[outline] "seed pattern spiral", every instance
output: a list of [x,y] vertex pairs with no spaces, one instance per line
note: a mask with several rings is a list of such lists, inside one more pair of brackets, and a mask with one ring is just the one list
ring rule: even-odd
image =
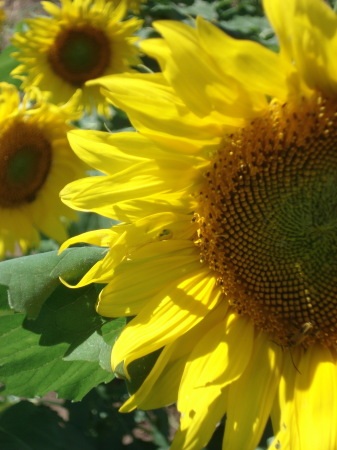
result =
[[[223,147],[213,157],[200,194],[195,219],[199,224],[199,234],[196,243],[200,249],[201,260],[206,262],[215,271],[219,284],[232,306],[238,313],[250,316],[258,328],[267,332],[273,341],[283,346],[293,346],[299,342],[307,346],[316,342],[331,347],[337,344],[337,108],[337,104],[318,96],[310,100],[302,99],[299,104],[291,105],[272,102],[268,114],[253,120],[245,127],[229,137]],[[294,339],[304,328],[307,333],[304,339]]]

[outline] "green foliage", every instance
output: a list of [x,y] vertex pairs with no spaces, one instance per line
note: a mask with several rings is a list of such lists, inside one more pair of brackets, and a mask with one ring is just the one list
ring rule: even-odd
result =
[[43,303],[60,283],[59,277],[62,277],[70,283],[78,281],[89,269],[92,265],[102,257],[105,250],[101,248],[89,247],[85,248],[68,249],[59,256],[56,251],[9,260],[1,263],[0,280],[0,284],[7,286],[8,290],[8,298],[10,306],[16,311],[25,312],[29,318],[36,318]]
[[17,61],[13,58],[12,58],[11,54],[17,50],[14,46],[9,46],[0,53],[0,80],[12,84],[16,85],[18,88],[21,84],[21,80],[15,79],[14,78],[10,76],[11,71],[18,65],[18,61]]
[[277,49],[277,41],[274,32],[264,14],[261,0],[196,0],[174,1],[164,0],[158,1],[154,0],[150,0],[144,4],[142,11],[142,15],[145,21],[145,26],[141,31],[142,38],[151,37],[156,34],[151,27],[152,21],[166,19],[177,20],[193,24],[195,18],[199,15],[212,22],[232,36],[241,39],[248,39],[256,41],[273,49]]
[[[54,251],[1,262],[0,267],[0,373],[2,395],[31,398],[44,396],[49,392],[54,391],[60,398],[83,402],[75,404],[61,401],[63,410],[69,417],[65,420],[52,410],[48,400],[43,400],[37,405],[27,401],[21,401],[13,405],[6,403],[0,416],[0,447],[10,450],[68,449],[81,447],[85,450],[97,449],[124,448],[124,442],[130,442],[129,449],[167,449],[168,419],[164,410],[140,416],[138,412],[123,416],[118,413],[118,408],[127,396],[126,387],[123,381],[114,380],[110,362],[111,347],[125,324],[125,319],[108,320],[101,317],[95,312],[95,302],[102,286],[93,285],[77,289],[69,289],[62,284],[58,277],[62,276],[70,282],[76,283],[92,265],[104,256],[104,249],[92,247],[68,249],[59,256]],[[139,434],[140,438],[134,436],[134,430]]]
[[[115,340],[124,323],[124,319],[109,321],[98,316],[95,311],[95,303],[98,293],[97,287],[92,285],[79,289],[72,290],[62,285],[57,277],[62,276],[69,281],[76,281],[98,260],[102,257],[102,249],[86,247],[67,250],[58,257],[57,252],[52,252],[15,259],[1,263],[2,269],[0,273],[1,286],[0,295],[1,314],[0,319],[0,380],[4,385],[2,394],[29,397],[42,396],[51,391],[57,392],[60,397],[78,401],[91,389],[100,383],[110,381],[113,377],[110,366],[111,343]],[[8,298],[12,308],[22,313],[15,314],[5,305]]]

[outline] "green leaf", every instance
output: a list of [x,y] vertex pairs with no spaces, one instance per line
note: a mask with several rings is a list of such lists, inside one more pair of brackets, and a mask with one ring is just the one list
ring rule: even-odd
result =
[[16,311],[25,312],[29,318],[36,318],[44,302],[60,283],[59,277],[62,277],[71,283],[75,283],[98,261],[104,256],[106,249],[98,247],[79,247],[66,250],[59,255],[54,251],[41,254],[27,256],[6,261],[0,263],[0,284],[8,287],[10,306]]
[[[102,327],[100,331],[102,335],[95,331],[88,339],[78,346],[64,357],[64,361],[74,361],[78,360],[91,361],[99,361],[100,366],[107,371],[112,372],[110,358],[111,360],[111,352],[112,346],[125,324],[125,318],[121,318],[105,323]],[[111,342],[111,345],[110,345],[105,341]]]
[[26,397],[42,396],[51,391],[56,391],[59,397],[77,401],[81,399],[88,391],[102,382],[108,382],[114,378],[110,370],[110,355],[111,349],[102,337],[101,327],[105,324],[104,333],[111,332],[119,333],[123,322],[119,319],[116,324],[112,325],[97,314],[95,308],[97,293],[95,286],[90,286],[79,289],[71,290],[60,284],[44,304],[37,319],[30,320],[20,313],[0,316],[0,380],[4,385],[2,394]]
[[208,20],[216,20],[218,16],[216,10],[216,6],[217,8],[216,2],[210,3],[204,0],[195,0],[194,4],[193,5],[181,8],[181,12],[195,16],[199,15]]
[[8,286],[2,285],[0,283],[0,315],[7,314],[8,314],[8,311],[11,311],[9,304],[9,293]]
[[14,46],[10,45],[10,46],[3,50],[0,54],[0,80],[13,84],[19,88],[22,82],[22,81],[11,77],[10,74],[13,69],[20,63],[10,55],[17,50]]
[[249,39],[260,43],[274,51],[278,51],[278,45],[276,35],[268,21],[265,17],[244,15],[235,15],[232,19],[218,22],[218,26],[233,37],[241,39]]

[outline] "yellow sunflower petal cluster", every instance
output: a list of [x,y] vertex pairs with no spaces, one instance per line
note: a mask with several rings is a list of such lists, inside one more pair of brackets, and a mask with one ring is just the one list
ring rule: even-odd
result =
[[67,102],[77,90],[81,94],[77,96],[79,107],[83,107],[89,112],[95,107],[100,114],[109,114],[109,109],[97,86],[86,86],[86,82],[105,75],[132,71],[131,66],[139,64],[138,50],[135,45],[138,38],[133,35],[140,26],[142,22],[135,18],[123,21],[127,6],[124,0],[116,6],[103,0],[61,0],[60,7],[51,2],[41,2],[49,16],[25,20],[29,28],[25,31],[15,33],[12,42],[19,51],[12,54],[21,64],[12,72],[13,76],[22,79],[22,89],[33,91],[37,88],[45,94],[50,102],[58,104]]
[[1,218],[0,229],[0,260],[7,254],[13,254],[20,251],[25,252],[30,248],[38,245],[40,240],[39,231],[61,243],[67,238],[66,228],[68,220],[76,220],[76,214],[62,203],[59,198],[59,192],[67,183],[84,175],[84,164],[76,156],[71,149],[67,140],[67,133],[71,128],[68,122],[74,117],[68,107],[61,108],[45,103],[41,103],[29,108],[26,98],[21,105],[19,94],[14,86],[6,83],[0,83],[0,214]]
[[70,132],[70,142],[77,155],[105,175],[72,182],[61,193],[64,202],[75,209],[92,211],[123,222],[109,230],[94,231],[69,240],[62,248],[80,241],[109,247],[108,254],[87,273],[78,286],[93,282],[108,283],[99,296],[97,312],[107,317],[134,316],[118,338],[112,353],[112,368],[123,364],[126,375],[135,360],[160,351],[154,366],[139,388],[122,407],[122,411],[157,408],[175,401],[181,414],[181,423],[171,449],[201,449],[206,445],[220,420],[227,416],[222,448],[251,450],[257,446],[270,415],[275,435],[271,448],[299,450],[316,449],[335,450],[337,446],[337,22],[336,14],[322,0],[264,0],[265,11],[279,38],[280,52],[275,53],[254,42],[234,39],[199,17],[194,27],[172,21],[156,22],[155,27],[163,37],[144,41],[141,49],[159,61],[163,73],[104,77],[98,81],[108,99],[126,112],[137,131],[118,134],[86,131]]

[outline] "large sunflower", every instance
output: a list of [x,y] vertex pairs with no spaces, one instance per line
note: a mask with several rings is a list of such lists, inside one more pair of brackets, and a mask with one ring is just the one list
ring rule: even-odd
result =
[[164,38],[145,41],[142,46],[144,51],[159,60],[163,73],[108,77],[99,80],[108,99],[127,112],[137,132],[111,135],[102,132],[72,131],[69,139],[76,153],[88,163],[108,175],[70,183],[62,192],[63,201],[75,209],[93,211],[124,222],[110,230],[89,233],[68,241],[64,246],[80,241],[111,247],[109,253],[87,273],[79,285],[95,281],[108,283],[99,297],[97,311],[106,317],[133,316],[114,346],[112,356],[113,369],[122,364],[127,375],[134,361],[161,349],[160,355],[147,377],[121,410],[156,408],[176,401],[181,415],[181,425],[172,444],[173,449],[198,449],[206,445],[220,419],[226,415],[223,449],[255,449],[271,414],[275,437],[272,449],[314,449],[335,450],[337,446],[337,60],[337,16],[322,0],[265,0],[265,10],[279,37],[280,53],[274,53],[254,42],[233,39],[211,24],[199,18],[195,28],[176,22],[158,22],[155,26]]
[[14,86],[6,83],[0,83],[0,214],[1,218],[0,229],[0,260],[4,257],[7,252],[14,253],[17,244],[23,252],[39,243],[39,231],[60,242],[67,238],[66,227],[67,221],[76,219],[76,214],[62,204],[59,198],[59,192],[64,185],[84,174],[84,165],[72,151],[67,140],[66,132],[71,129],[68,123],[72,117],[67,108],[60,109],[55,106],[43,103],[29,109],[26,104],[26,100],[20,105],[19,94]]
[[22,63],[11,74],[23,80],[22,88],[33,91],[37,88],[46,94],[52,103],[65,103],[78,89],[81,95],[77,97],[79,106],[84,106],[88,112],[95,106],[100,114],[108,114],[108,108],[97,86],[86,86],[85,82],[105,75],[130,71],[130,66],[139,64],[138,51],[134,44],[138,38],[132,35],[142,24],[136,17],[122,22],[127,6],[124,0],[116,6],[103,0],[61,0],[61,8],[50,2],[42,2],[44,9],[51,17],[40,17],[33,19],[27,19],[28,30],[15,33],[12,43],[20,50],[12,55]]

